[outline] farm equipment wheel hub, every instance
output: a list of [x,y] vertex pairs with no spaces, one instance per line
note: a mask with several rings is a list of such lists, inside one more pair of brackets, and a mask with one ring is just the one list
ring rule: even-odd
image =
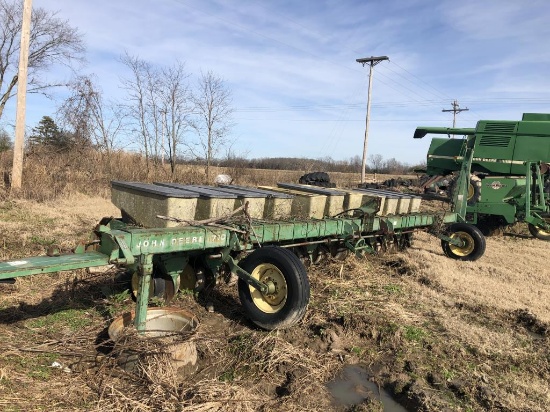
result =
[[462,241],[462,245],[449,244],[450,249],[455,255],[460,256],[466,256],[470,255],[473,251],[475,247],[475,242],[472,236],[465,232],[460,231],[453,233],[450,237],[453,239],[459,239]]
[[268,285],[268,292],[264,293],[250,286],[251,295],[255,305],[261,310],[266,313],[274,313],[280,310],[285,304],[287,296],[287,286],[285,278],[279,269],[275,266],[269,263],[264,263],[257,266],[251,274],[255,278]]

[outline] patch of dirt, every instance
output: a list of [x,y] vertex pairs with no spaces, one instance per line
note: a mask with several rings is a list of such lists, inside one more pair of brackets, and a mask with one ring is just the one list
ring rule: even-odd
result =
[[550,324],[540,321],[535,314],[534,314],[527,309],[518,309],[512,312],[513,319],[514,317],[517,323],[521,325],[531,332],[539,335],[542,337],[547,337],[550,333]]

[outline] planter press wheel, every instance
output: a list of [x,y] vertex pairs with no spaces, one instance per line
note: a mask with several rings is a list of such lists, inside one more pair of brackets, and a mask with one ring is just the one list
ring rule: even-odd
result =
[[462,240],[463,245],[454,245],[442,239],[441,243],[443,251],[447,257],[457,260],[468,261],[474,261],[480,258],[485,253],[486,243],[484,236],[478,228],[472,225],[464,223],[455,223],[449,227],[449,238]]
[[274,287],[273,292],[264,293],[247,284],[244,280],[239,279],[238,286],[240,299],[247,317],[258,326],[267,330],[280,329],[292,326],[297,323],[303,318],[309,301],[310,289],[307,273],[303,264],[295,254],[284,248],[273,246],[266,246],[255,251],[239,264],[241,268],[251,274],[254,278]]
[[[546,230],[534,225],[529,223],[528,226],[529,232],[536,238],[542,240],[550,241],[550,230]],[[547,224],[550,224],[550,216],[549,218],[548,216],[543,218]]]

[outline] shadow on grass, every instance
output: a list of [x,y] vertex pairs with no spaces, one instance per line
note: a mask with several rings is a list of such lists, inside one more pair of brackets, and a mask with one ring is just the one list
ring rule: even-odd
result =
[[[21,300],[18,304],[0,309],[0,323],[7,324],[12,324],[61,312],[71,309],[76,310],[83,310],[93,308],[105,318],[109,319],[112,306],[105,293],[107,289],[117,293],[121,293],[128,289],[128,280],[112,274],[106,273],[99,276],[81,279],[68,280],[55,286],[53,290],[45,283],[44,292],[47,296],[37,303],[29,304],[25,302],[25,293],[37,294],[41,291],[31,290],[25,291],[23,286],[17,293],[21,295]],[[33,282],[48,282],[52,280],[52,276],[39,275],[34,277]],[[5,294],[15,287],[3,284],[1,293]]]
[[[33,319],[39,320],[47,316],[59,314],[68,311],[84,311],[92,309],[97,313],[108,323],[115,317],[121,314],[135,309],[135,301],[130,301],[131,277],[124,273],[106,273],[88,278],[71,280],[68,276],[66,281],[54,280],[60,283],[54,287],[48,286],[47,282],[52,282],[52,275],[35,276],[32,282],[44,282],[43,294],[45,295],[40,302],[30,304],[25,302],[25,293],[41,293],[35,287],[25,292],[25,287],[14,285],[0,285],[0,293],[6,295],[14,292],[21,296],[21,302],[0,309],[0,324],[9,325],[17,325]],[[217,313],[237,324],[250,328],[256,328],[246,317],[239,302],[227,285],[213,287],[208,287],[196,297],[189,296],[189,300],[178,298],[170,305],[185,307],[193,312],[202,310],[208,312],[210,307]],[[97,335],[95,342],[98,352],[109,353],[112,349],[113,344],[109,337],[107,324]],[[62,317],[51,321],[62,326],[72,320]],[[155,303],[153,299],[148,306],[153,307]],[[206,313],[201,316],[211,316]]]

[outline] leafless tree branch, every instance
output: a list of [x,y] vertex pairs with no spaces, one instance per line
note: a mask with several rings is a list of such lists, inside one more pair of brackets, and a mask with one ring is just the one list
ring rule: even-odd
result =
[[[77,29],[70,26],[68,22],[57,17],[57,13],[48,11],[41,8],[34,8],[32,14],[28,68],[28,93],[42,93],[60,84],[44,82],[44,72],[48,71],[54,64],[70,65],[73,61],[83,61],[84,46],[82,38]],[[15,93],[14,89],[18,80],[18,66],[23,3],[19,1],[0,0],[0,119],[8,101]]]

